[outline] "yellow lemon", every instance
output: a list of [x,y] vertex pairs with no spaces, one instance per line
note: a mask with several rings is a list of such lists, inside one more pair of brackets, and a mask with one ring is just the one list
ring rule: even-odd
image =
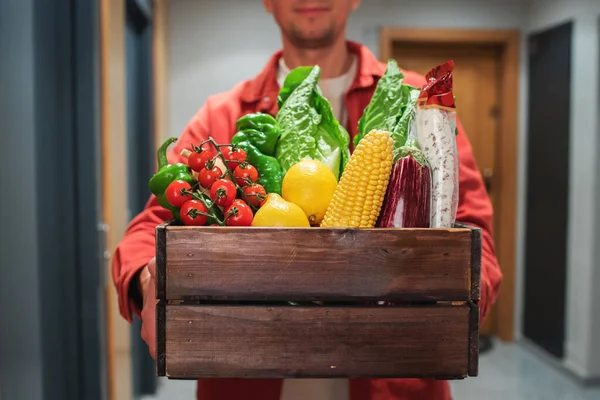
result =
[[331,170],[327,165],[320,161],[308,159],[304,159],[292,166],[287,172],[282,183],[282,197],[288,201],[298,205],[305,213],[308,218],[311,225],[316,225],[320,224],[332,199],[334,193],[338,183],[337,179]]
[[310,227],[308,219],[300,207],[283,199],[282,197],[275,193],[271,193],[267,195],[265,202],[260,209],[256,212],[252,222],[252,226],[275,227]]

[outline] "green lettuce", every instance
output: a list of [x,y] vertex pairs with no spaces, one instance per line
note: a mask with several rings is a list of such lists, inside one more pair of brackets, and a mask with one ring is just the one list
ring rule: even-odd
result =
[[398,150],[407,143],[409,135],[409,129],[415,115],[415,107],[420,93],[420,89],[407,85],[402,85],[402,90],[406,92],[406,103],[404,104],[400,113],[396,118],[396,122],[391,131],[391,136],[394,140],[394,161],[396,161],[402,156]]
[[385,73],[379,81],[372,98],[359,121],[357,134],[354,139],[354,145],[356,146],[362,138],[372,130],[384,130],[390,132],[394,142],[394,146],[396,150],[404,145],[408,136],[408,128],[412,118],[414,107],[420,92],[418,88],[403,83],[404,77],[395,60],[391,59],[388,62]]
[[280,92],[278,99],[280,106],[276,118],[279,123],[281,134],[277,147],[275,155],[281,166],[284,174],[295,164],[305,158],[321,161],[328,166],[339,180],[344,169],[350,157],[349,145],[350,137],[348,133],[336,119],[329,102],[322,94],[317,84],[319,80],[321,71],[318,66],[297,68],[289,74]]
[[312,67],[299,67],[294,69],[288,74],[280,91],[278,95],[278,107],[280,110],[283,104],[294,90],[307,78],[313,69]]

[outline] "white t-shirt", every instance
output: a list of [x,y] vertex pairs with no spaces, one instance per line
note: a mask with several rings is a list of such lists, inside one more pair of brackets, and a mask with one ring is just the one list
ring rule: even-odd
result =
[[[286,379],[283,384],[281,400],[348,400],[349,396],[348,379]],[[347,115],[344,98],[346,93],[350,88],[355,77],[357,69],[357,59],[354,54],[351,67],[348,72],[340,76],[326,79],[320,79],[318,85],[321,90],[323,95],[331,104],[334,115],[338,121],[345,127],[347,126]],[[279,64],[277,79],[279,86],[282,87],[286,77],[290,71],[281,57]]]
[[[344,98],[346,93],[350,88],[355,77],[357,69],[357,57],[352,54],[353,60],[350,69],[344,74],[334,78],[320,79],[318,85],[324,96],[330,102],[335,117],[343,126],[347,126],[347,115]],[[277,81],[280,87],[282,87],[285,80],[290,71],[282,58],[280,58],[277,76]]]

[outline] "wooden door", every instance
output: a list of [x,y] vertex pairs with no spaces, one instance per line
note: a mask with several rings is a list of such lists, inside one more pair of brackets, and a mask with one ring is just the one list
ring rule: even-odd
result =
[[[496,154],[496,141],[499,130],[499,122],[498,113],[500,101],[501,54],[498,47],[473,44],[449,44],[396,42],[393,46],[393,57],[403,69],[414,71],[424,75],[434,67],[449,60],[454,60],[455,66],[453,75],[454,91],[458,115],[472,144],[474,156],[486,183],[494,209],[498,209],[500,198],[494,188],[494,173],[498,165]],[[480,331],[484,334],[495,333],[497,320],[494,308]],[[495,220],[494,225],[495,231],[498,231],[500,222]]]

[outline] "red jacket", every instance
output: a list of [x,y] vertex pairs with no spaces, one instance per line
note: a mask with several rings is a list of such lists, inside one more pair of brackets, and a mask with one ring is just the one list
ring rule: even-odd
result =
[[[242,82],[229,91],[211,96],[187,125],[181,137],[169,154],[170,163],[183,161],[179,155],[184,147],[199,143],[210,135],[219,143],[228,143],[235,132],[235,121],[245,114],[260,111],[275,115],[277,111],[277,98],[279,87],[276,81],[277,65],[283,51],[278,51],[272,57],[262,72],[253,79]],[[496,299],[502,276],[496,257],[492,235],[492,207],[473,156],[470,144],[459,121],[457,139],[460,162],[460,197],[457,219],[482,228],[482,263],[480,308],[482,321]],[[128,294],[131,279],[155,254],[155,227],[170,217],[158,204],[155,197],[151,197],[144,211],[132,220],[123,239],[117,247],[113,262],[113,278],[118,292],[120,313],[131,323],[133,312],[140,316],[140,310]],[[451,400],[448,382],[424,379],[351,379],[349,400]],[[370,101],[378,80],[385,71],[386,65],[378,61],[367,48],[356,43],[348,42],[349,49],[358,55],[358,73],[345,99],[348,116],[348,130],[352,138],[356,133],[358,120]],[[197,398],[205,400],[279,400],[282,380],[220,379],[203,379],[199,381]],[[413,72],[403,71],[406,83],[419,87],[425,83],[425,78]]]

